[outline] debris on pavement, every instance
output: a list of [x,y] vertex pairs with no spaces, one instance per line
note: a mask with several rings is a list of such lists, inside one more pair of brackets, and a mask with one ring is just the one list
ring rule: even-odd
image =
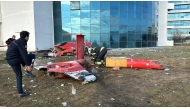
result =
[[64,86],[64,84],[61,84],[61,86]]
[[36,102],[38,101],[36,100],[31,100]]
[[117,66],[116,66],[112,69],[116,70],[120,70],[121,69]]
[[112,98],[110,99],[113,101],[116,99]]
[[67,106],[67,102],[62,102],[63,107],[64,106]]

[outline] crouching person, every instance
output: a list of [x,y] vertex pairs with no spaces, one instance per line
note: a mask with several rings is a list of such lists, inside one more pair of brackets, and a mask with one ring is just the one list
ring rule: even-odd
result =
[[104,65],[104,58],[107,52],[107,48],[105,47],[95,47],[97,48],[92,48],[91,51],[92,57],[93,55],[92,61],[94,61],[94,64],[98,65],[98,67],[103,67]]
[[28,54],[27,49],[27,42],[29,39],[29,32],[25,31],[21,31],[23,32],[20,32],[20,38],[17,40],[12,42],[8,47],[6,54],[6,59],[8,64],[9,64],[16,75],[17,88],[19,95],[19,97],[24,97],[30,95],[30,92],[25,92],[23,91],[22,82],[22,72],[21,65],[26,68],[26,72],[27,71],[25,75],[31,77],[35,78],[36,76],[30,72],[32,71],[31,64],[34,60],[35,59],[35,55],[33,54]]

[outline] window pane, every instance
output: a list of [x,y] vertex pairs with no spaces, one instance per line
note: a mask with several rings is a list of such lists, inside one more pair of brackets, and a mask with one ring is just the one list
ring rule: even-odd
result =
[[91,33],[100,33],[100,25],[91,25]]
[[110,33],[110,41],[118,42],[119,41],[119,37],[118,33]]
[[135,4],[133,3],[128,3],[128,11],[130,11],[134,12],[134,10]]
[[135,18],[135,13],[133,12],[128,12],[128,18]]
[[[61,13],[62,17],[62,18],[67,17],[67,18],[70,17],[70,11],[61,11],[62,15]],[[54,11],[54,13],[55,13],[55,12]]]
[[79,10],[80,8],[80,1],[70,1],[71,10]]
[[110,11],[108,10],[101,10],[101,17],[109,17],[110,15]]
[[80,12],[81,18],[90,18],[90,10],[81,10],[81,14]]
[[119,25],[119,18],[111,18],[110,23],[111,21],[111,25]]
[[110,39],[109,34],[101,34],[101,41],[109,41]]
[[100,17],[100,10],[91,10],[91,17]]
[[71,31],[72,34],[77,34],[81,33],[80,30],[80,25],[72,25],[71,28],[72,26]]
[[82,10],[86,10],[90,9],[90,2],[88,1],[80,1],[80,7]]
[[81,18],[81,24],[90,24],[90,18]]
[[136,34],[136,41],[141,41],[142,40],[141,35],[142,34]]
[[100,24],[100,18],[91,18],[91,24]]
[[127,12],[125,11],[120,11],[120,17],[127,18]]
[[82,33],[86,35],[85,33],[90,33],[90,25],[81,25],[81,33]]
[[98,1],[92,1],[90,2],[91,6],[91,10],[99,10],[100,8],[100,2]]
[[113,48],[118,48],[119,46],[119,42],[110,42],[110,47]]
[[122,33],[124,34],[120,34],[120,41],[127,41],[127,33]]
[[120,25],[127,25],[127,19],[125,18],[120,18]]
[[115,2],[111,1],[110,4],[111,11],[112,10],[118,10],[119,6],[119,2]]
[[101,25],[101,33],[109,33],[110,32],[109,27],[111,26],[107,25]]
[[91,39],[92,47],[98,47],[100,44],[100,34],[91,34]]
[[120,4],[120,11],[127,11],[127,2],[125,1],[121,1]]
[[142,12],[142,5],[140,4],[136,4],[136,12]]
[[133,41],[129,41],[127,46],[129,47],[127,48],[134,48],[135,46],[135,42]]
[[110,13],[111,17],[119,17],[119,11],[117,10],[111,10]]
[[120,42],[119,47],[122,48],[127,48],[128,46],[127,47],[127,42]]
[[110,17],[101,17],[101,24],[108,25],[110,25]]
[[[62,21],[62,25],[70,25],[71,23],[71,19],[69,18],[63,18]],[[60,23],[61,23],[61,22],[60,21]]]
[[70,10],[70,2],[68,1],[69,2],[63,1],[61,1],[61,10]]
[[103,46],[107,48],[110,48],[110,42],[101,42],[101,46]]
[[64,25],[62,26],[63,34],[66,33],[66,34],[71,33],[71,26],[69,25]]
[[80,18],[71,18],[71,24],[80,24]]
[[72,10],[71,13],[71,17],[75,17],[76,19],[76,17],[80,18],[80,11],[78,10]]
[[119,27],[117,26],[111,26],[110,31],[110,33],[115,33],[119,31]]
[[122,33],[127,33],[127,25],[120,25],[120,27],[119,32]]
[[133,19],[128,19],[128,25],[131,26],[135,25],[135,20]]
[[110,2],[102,1],[100,2],[101,8],[102,9],[109,9],[110,5]]
[[128,33],[128,40],[130,41],[134,41],[135,39],[135,33]]

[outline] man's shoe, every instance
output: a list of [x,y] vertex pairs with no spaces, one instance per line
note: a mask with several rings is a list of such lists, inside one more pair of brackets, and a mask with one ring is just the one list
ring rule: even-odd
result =
[[20,98],[30,95],[30,92],[24,92],[21,94],[19,94],[19,96]]
[[37,76],[35,75],[30,72],[25,72],[24,76],[30,76],[28,77],[34,78]]

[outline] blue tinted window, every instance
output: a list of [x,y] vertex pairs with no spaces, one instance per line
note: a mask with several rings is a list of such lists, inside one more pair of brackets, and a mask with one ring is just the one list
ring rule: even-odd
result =
[[63,18],[62,21],[62,25],[70,25],[71,23],[71,19],[69,18]]
[[135,26],[128,26],[128,33],[134,33],[135,31]]
[[61,4],[61,10],[70,10],[70,1],[65,2],[67,1],[62,1]]
[[110,26],[108,25],[101,25],[101,33],[109,33],[110,31]]
[[127,11],[127,6],[128,8],[127,3],[126,1],[125,1],[121,1],[120,4],[120,11]]
[[122,48],[127,48],[128,46],[127,47],[127,42],[120,42],[119,47]]
[[100,18],[99,17],[97,18],[91,18],[91,24],[100,24]]
[[142,27],[140,26],[136,26],[136,31],[135,29],[136,33],[141,33],[141,31]]
[[136,34],[136,41],[141,41],[142,39],[142,35],[140,34]]
[[121,34],[120,35],[120,41],[127,41],[127,33],[123,33]]
[[62,25],[63,32],[67,33],[71,33],[71,25]]
[[70,17],[70,11],[63,11],[61,12],[62,14],[61,13],[63,19],[65,17]]
[[110,7],[111,9],[109,10],[118,10],[119,6],[119,2],[115,2],[111,1],[110,3]]
[[101,42],[101,46],[103,46],[109,48],[110,48],[110,42],[106,41],[108,42],[103,41],[105,42]]
[[111,25],[119,25],[119,18],[111,18],[110,21]]
[[73,11],[72,9],[71,13],[71,17],[76,17],[74,18],[78,17],[79,19],[80,15],[80,11],[79,10],[75,10]]
[[119,17],[119,11],[117,10],[111,10],[110,13],[111,17]]
[[148,12],[148,7],[145,5],[143,5],[143,12]]
[[110,17],[110,11],[108,10],[101,10],[101,17]]
[[83,10],[89,10],[90,8],[90,2],[88,1],[80,1],[80,8]]
[[81,16],[81,18],[89,18],[90,16],[90,10],[81,10],[80,14]]
[[91,40],[90,35],[91,34],[87,34],[86,32],[84,39],[85,41],[89,41],[90,43],[90,38]]
[[135,18],[135,13],[133,12],[128,12],[128,18]]
[[190,18],[190,13],[171,13],[173,14],[168,14],[168,18],[170,19],[177,18]]
[[101,6],[101,9],[109,9],[110,5],[110,2],[102,1],[100,2]]
[[90,33],[90,25],[81,25],[81,33],[82,33],[86,35],[85,33]]
[[110,17],[101,17],[101,24],[108,25],[110,25]]
[[147,19],[147,13],[143,13],[143,19]]
[[109,34],[101,34],[101,41],[109,41],[110,39],[110,38]]
[[119,32],[120,33],[127,33],[127,25],[120,25]]
[[110,41],[118,42],[119,41],[119,37],[118,33],[110,33]]
[[98,1],[92,1],[90,2],[91,6],[91,10],[99,10],[100,8],[100,2]]
[[119,46],[119,42],[110,42],[110,47],[113,48],[118,48]]
[[134,41],[135,39],[135,33],[128,33],[128,41]]
[[142,13],[136,12],[136,18],[137,18],[141,19],[142,17]]
[[137,48],[141,48],[142,46],[142,42],[140,41],[138,42],[136,42],[136,46]]
[[134,48],[135,46],[135,42],[133,41],[128,41],[128,46],[127,44],[128,48]]
[[168,26],[189,26],[190,25],[190,21],[169,21],[168,24]]
[[129,26],[134,25],[135,25],[135,19],[128,19],[128,24]]
[[100,17],[100,10],[91,10],[91,17]]
[[80,10],[80,1],[70,1],[70,4],[71,10]]
[[71,28],[71,33],[76,34],[82,33],[80,31],[80,25],[72,25]]
[[140,4],[136,4],[136,12],[142,12],[142,5]]
[[90,18],[81,18],[80,21],[81,19],[81,24],[90,24]]
[[133,3],[128,3],[128,11],[130,11],[134,12],[135,8],[135,4]]
[[110,33],[114,33],[119,32],[119,27],[117,26],[111,26],[110,29]]
[[125,11],[120,11],[120,17],[128,18],[127,17],[127,12]]
[[127,19],[125,18],[120,18],[120,25],[127,25]]
[[80,18],[71,18],[71,24],[80,24]]
[[140,19],[136,19],[136,25],[141,26],[142,24],[142,20]]
[[91,25],[91,33],[100,33],[100,25]]
[[100,46],[100,34],[91,34],[91,41],[92,47],[96,47]]

